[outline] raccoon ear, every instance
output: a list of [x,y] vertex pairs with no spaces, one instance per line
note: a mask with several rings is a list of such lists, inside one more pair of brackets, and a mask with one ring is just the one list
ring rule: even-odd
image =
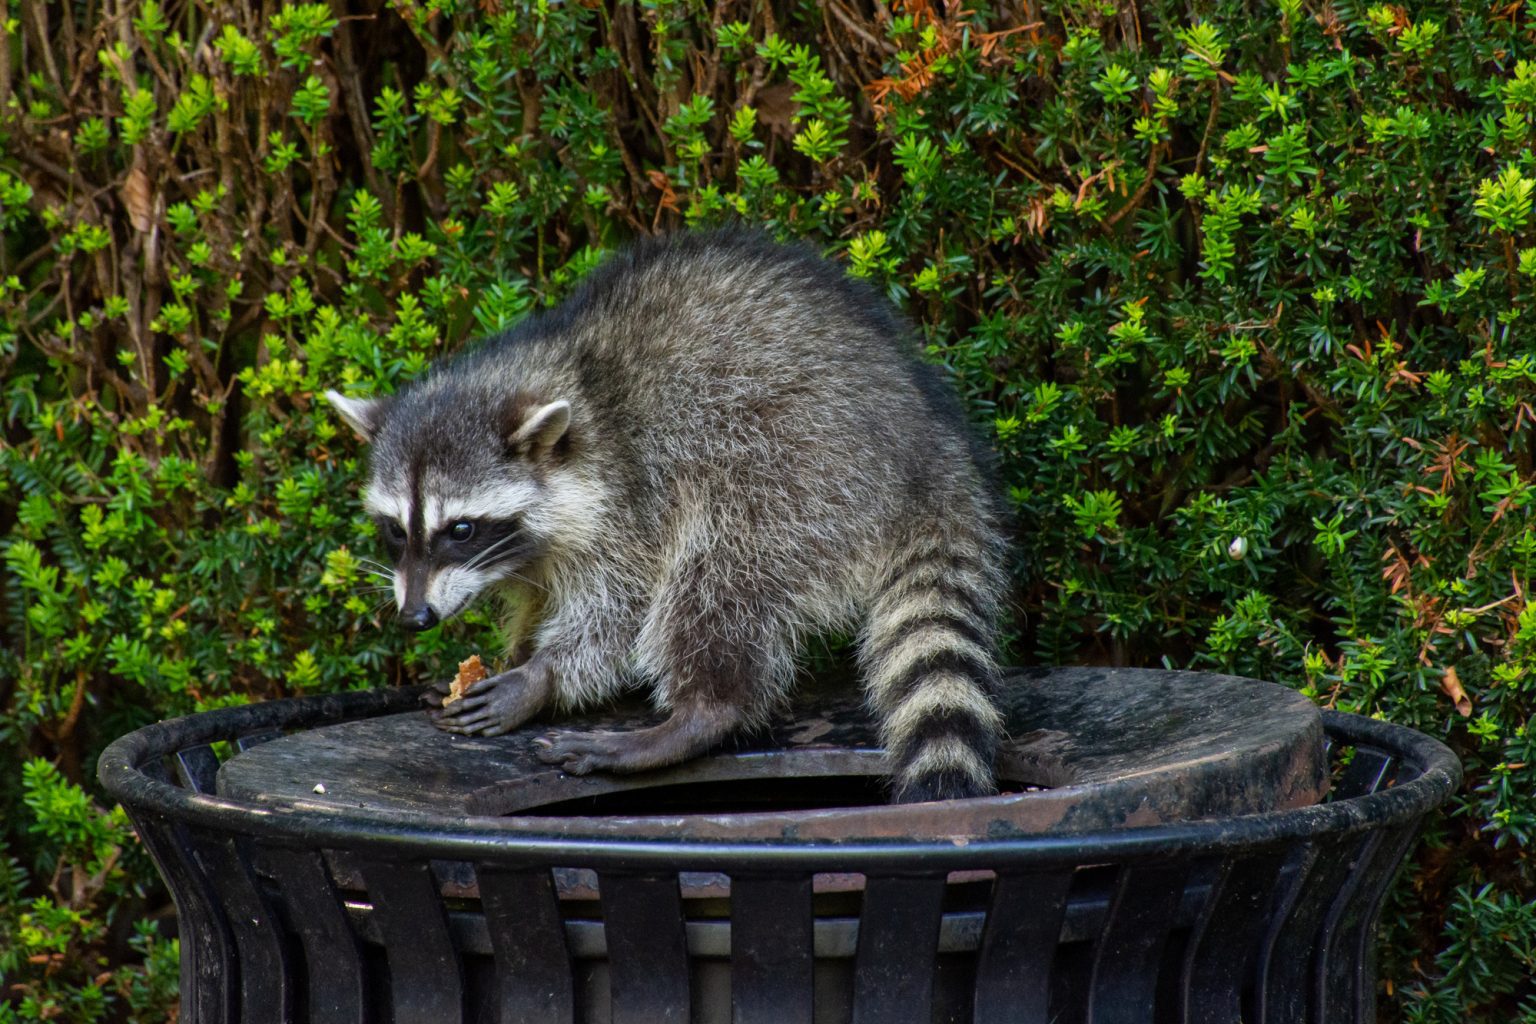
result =
[[570,421],[570,406],[567,401],[558,400],[539,407],[533,408],[507,438],[508,447],[515,451],[536,457],[550,450],[566,435]]
[[364,398],[350,398],[333,389],[325,391],[325,397],[349,425],[366,441],[372,441],[386,414],[392,399],[386,397]]

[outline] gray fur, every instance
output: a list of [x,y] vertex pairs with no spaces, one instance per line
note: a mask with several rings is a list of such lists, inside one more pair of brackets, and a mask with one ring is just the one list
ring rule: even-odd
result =
[[[897,799],[927,799],[992,792],[991,760],[1001,721],[989,697],[996,678],[994,624],[1004,583],[999,512],[957,402],[886,301],[805,249],[781,246],[753,232],[730,231],[673,236],[612,256],[565,304],[436,367],[422,380],[379,407],[341,406],[373,444],[368,506],[403,530],[396,590],[404,614],[423,624],[459,611],[478,590],[494,585],[511,593],[510,647],[518,667],[489,680],[437,718],[443,728],[478,734],[504,733],[550,705],[563,709],[592,705],[638,678],[673,715],[663,726],[628,734],[556,733],[545,742],[543,757],[572,771],[638,770],[691,757],[786,699],[803,638],[830,629],[857,629],[870,706],[883,725]],[[502,545],[467,555],[445,538],[458,509],[474,512],[476,543]]]

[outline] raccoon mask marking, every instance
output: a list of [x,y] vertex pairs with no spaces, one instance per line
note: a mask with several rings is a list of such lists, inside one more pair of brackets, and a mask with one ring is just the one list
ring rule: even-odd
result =
[[[609,257],[564,303],[433,367],[427,375],[388,400],[327,396],[372,447],[365,502],[396,562],[395,593],[404,620],[424,629],[492,587],[511,597],[503,624],[511,669],[475,684],[432,720],[448,732],[492,737],[516,729],[541,712],[587,707],[640,680],[669,716],[658,726],[621,733],[554,732],[536,744],[540,758],[571,773],[640,771],[679,762],[758,722],[789,697],[801,644],[816,632],[857,631],[865,694],[887,752],[893,798],[906,801],[982,795],[994,791],[992,759],[1003,721],[992,698],[997,678],[995,622],[1007,583],[1000,506],[959,404],[940,371],[922,361],[911,332],[882,297],[804,248],[781,246],[754,232],[718,230],[647,242]],[[428,700],[441,706],[446,682]]]
[[[458,613],[486,588],[516,575],[540,549],[540,536],[528,526],[543,489],[538,481],[553,450],[565,440],[570,423],[570,404],[562,400],[535,405],[523,400],[506,403],[497,434],[469,427],[472,410],[466,410],[461,441],[478,440],[484,476],[466,482],[461,466],[420,459],[375,458],[377,469],[364,494],[364,506],[373,516],[377,531],[396,566],[392,585],[403,622],[422,630]],[[357,399],[328,390],[326,398],[365,439],[385,446],[394,398]]]

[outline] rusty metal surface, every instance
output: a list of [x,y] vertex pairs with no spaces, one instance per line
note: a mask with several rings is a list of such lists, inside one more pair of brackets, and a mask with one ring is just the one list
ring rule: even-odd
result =
[[[975,800],[893,806],[878,801],[881,759],[869,718],[855,697],[815,697],[759,735],[741,738],[717,753],[670,769],[633,776],[567,776],[536,761],[530,743],[549,728],[547,722],[492,740],[439,733],[421,712],[363,720],[296,733],[238,754],[219,770],[219,793],[252,802],[336,811],[359,807],[501,817],[510,828],[547,835],[772,840],[941,839],[958,842],[1160,823],[1302,806],[1320,800],[1326,789],[1326,767],[1319,714],[1302,696],[1279,686],[1212,674],[1148,670],[1078,668],[1016,671],[1005,681],[1004,700],[1010,735],[998,759],[1004,794]],[[579,719],[581,727],[628,728],[656,721],[656,716],[632,709]]]

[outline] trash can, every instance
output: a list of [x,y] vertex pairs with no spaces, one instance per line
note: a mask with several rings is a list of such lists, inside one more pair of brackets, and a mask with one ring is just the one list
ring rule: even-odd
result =
[[[1374,1022],[1376,913],[1423,817],[1455,791],[1461,768],[1445,746],[1403,727],[1315,709],[1296,693],[1270,684],[1204,673],[1101,669],[1016,670],[1003,686],[1009,734],[999,759],[1000,796],[903,806],[883,802],[880,754],[866,713],[849,697],[808,698],[766,732],[680,767],[634,776],[567,777],[535,760],[529,745],[548,725],[492,739],[452,736],[431,728],[414,689],[314,697],[209,712],[140,729],[109,746],[98,769],[105,786],[126,808],[176,899],[182,942],[182,1008],[186,1024],[667,1021],[805,1022]],[[646,713],[632,709],[591,717],[583,727],[643,725]]]

